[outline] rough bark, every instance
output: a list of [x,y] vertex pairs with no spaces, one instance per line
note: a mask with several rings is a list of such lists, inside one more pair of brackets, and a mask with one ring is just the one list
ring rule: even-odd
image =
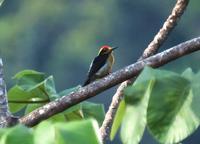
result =
[[3,76],[3,63],[1,57],[0,60],[0,128],[8,127],[16,124],[18,120],[17,118],[13,117],[9,111],[8,103],[7,99],[7,95],[6,86]]

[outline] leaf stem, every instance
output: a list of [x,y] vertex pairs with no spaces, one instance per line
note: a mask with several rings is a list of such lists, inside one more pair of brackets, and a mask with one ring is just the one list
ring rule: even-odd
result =
[[26,100],[28,101],[22,100],[8,100],[8,103],[17,103],[21,104],[19,103],[24,104],[33,104],[42,103],[46,103],[51,102],[47,99],[45,100],[39,100],[35,101],[29,100],[31,101]]

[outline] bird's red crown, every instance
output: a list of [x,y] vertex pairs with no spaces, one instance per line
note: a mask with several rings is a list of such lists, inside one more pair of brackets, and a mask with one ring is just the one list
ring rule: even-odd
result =
[[101,49],[111,49],[111,47],[107,45],[105,45],[100,48]]

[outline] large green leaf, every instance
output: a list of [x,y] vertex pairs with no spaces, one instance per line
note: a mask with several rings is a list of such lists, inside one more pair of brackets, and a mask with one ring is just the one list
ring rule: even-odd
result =
[[101,144],[100,136],[99,132],[99,128],[97,122],[93,120],[84,120],[82,121],[77,121],[66,123],[58,123],[54,125],[55,127],[55,134],[56,142],[59,144]]
[[89,120],[84,120],[66,123],[54,123],[47,121],[42,122],[33,129],[20,125],[15,126],[15,127],[0,129],[0,143],[3,144],[84,144],[82,143],[91,144],[101,144],[100,137],[99,129],[98,125],[96,121],[91,119],[87,119]]
[[[32,104],[27,104],[25,111],[25,115],[40,107],[44,105],[46,103],[30,103]],[[42,99],[38,98],[32,98],[31,101],[42,101]]]
[[[124,91],[125,97],[126,109],[121,128],[121,137],[124,144],[138,144],[140,141],[144,132],[146,125],[146,120],[147,110],[150,94],[151,96],[151,92],[154,85],[155,80],[152,78],[148,83],[146,82],[140,81],[141,78],[139,78],[136,84],[125,89],[125,93]],[[139,76],[144,78],[143,76],[147,74],[145,73],[149,70],[146,70]],[[141,97],[139,101],[138,100],[139,97]],[[141,89],[143,86],[143,90]],[[136,98],[136,99],[134,98],[135,96]]]
[[17,125],[17,126],[7,129],[6,128],[6,132],[2,135],[0,142],[2,144],[33,144],[33,138],[31,129],[29,129],[26,127],[21,125]]
[[46,74],[39,72],[38,72],[34,70],[24,70],[19,72],[13,76],[13,79],[19,79],[23,77],[31,74],[34,75],[39,75],[43,76]]
[[191,107],[193,111],[200,120],[200,72],[198,72],[198,73],[194,75],[193,79],[191,81],[192,91],[193,97]]
[[[136,80],[133,85],[128,87],[124,89],[125,101],[123,99],[120,104],[116,114],[115,117],[111,131],[111,136],[110,134],[111,139],[113,139],[121,123],[122,119],[123,119],[122,127],[121,129],[121,133],[122,141],[125,143],[138,143],[140,140],[143,134],[144,129],[146,125],[146,114],[149,96],[150,95],[153,84],[154,81],[152,77],[149,77],[150,72],[151,74],[152,69],[148,67],[144,69],[140,75]],[[142,119],[142,120],[138,122],[138,119]]]
[[[116,114],[114,120],[112,127],[110,136],[111,140],[113,139],[115,135],[121,124],[122,120],[123,120],[123,122],[121,132],[122,141],[124,142],[131,143],[137,143],[141,138],[145,127],[146,121],[139,121],[142,123],[137,129],[139,130],[136,132],[135,133],[134,129],[128,129],[132,127],[132,123],[131,125],[129,125],[133,118],[133,126],[134,125],[139,122],[135,121],[138,117],[136,119],[134,118],[137,114],[138,116],[136,109],[140,111],[137,112],[140,113],[143,117],[140,118],[142,119],[146,119],[146,115],[147,105],[144,106],[144,102],[148,104],[148,99],[150,92],[149,90],[149,93],[147,93],[146,92],[150,79],[153,79],[148,75],[151,73],[152,69],[147,67],[148,68],[145,68],[136,80],[133,85],[126,88],[125,88],[124,92],[125,96],[125,101],[123,100],[121,101]],[[135,109],[132,105],[136,106],[136,108]],[[130,113],[134,113],[132,114],[130,116]],[[144,100],[143,99],[147,99],[146,101]],[[124,121],[123,119],[123,116],[124,117]],[[148,98],[143,98],[146,97],[147,97]],[[142,102],[141,102],[142,100],[144,101]],[[136,114],[136,115],[134,114],[135,112]],[[137,137],[137,139],[134,138]],[[126,100],[126,104],[125,102]],[[142,110],[142,114],[141,112]]]
[[53,76],[50,76],[44,80],[41,84],[42,84],[44,88],[44,91],[46,94],[46,96],[47,94],[50,100],[54,100],[60,96],[57,94],[54,81]]
[[0,7],[4,1],[5,0],[0,0]]
[[[27,102],[31,101],[34,101],[36,99],[44,100],[48,100],[49,99],[47,95],[39,89],[34,89],[30,91],[25,91],[20,87],[17,85],[15,85],[15,86],[11,88],[8,92],[8,97],[9,105],[11,112],[16,112],[22,109],[30,103]],[[19,103],[21,102],[25,102],[27,103]]]
[[[51,101],[68,94],[80,88],[80,86],[78,86],[63,91],[59,94],[57,94],[54,82],[53,76],[46,77],[44,73],[39,72],[31,70],[25,70],[18,73],[12,78],[16,80],[17,85],[16,85],[9,90],[8,94],[8,98],[10,102],[9,104],[12,112],[17,112],[21,110],[26,107],[25,114],[30,112],[39,107],[45,104],[40,102],[36,103],[37,100],[42,101]],[[73,115],[69,115],[70,119],[76,119],[78,118],[73,118]],[[68,117],[64,118],[68,120]],[[62,121],[63,119],[64,115],[63,117],[62,115]],[[57,118],[58,117],[54,118],[57,119]],[[59,118],[60,120],[60,115]]]
[[55,130],[54,126],[51,122],[45,121],[41,123],[36,127],[36,128],[34,132],[34,144],[54,144],[56,143],[55,138]]
[[[146,103],[147,115],[147,121],[148,127],[152,135],[161,143],[170,144],[177,143],[181,141],[196,130],[199,125],[199,117],[198,112],[200,108],[199,104],[200,100],[197,96],[200,93],[199,88],[200,74],[194,75],[191,69],[188,69],[181,75],[169,71],[161,70],[155,70],[151,68],[146,67],[142,72],[133,85],[125,89],[125,96],[126,110],[123,121],[122,125],[121,134],[123,143],[137,143],[140,139],[144,129],[145,123],[145,105]],[[148,85],[144,86],[152,80],[156,81],[151,89]],[[147,98],[145,101],[146,94],[150,94],[149,103]],[[137,124],[135,128],[134,122]],[[138,125],[142,125],[140,129]]]
[[122,100],[119,105],[116,113],[115,116],[112,126],[110,135],[110,139],[113,140],[121,124],[125,111],[126,105],[125,106],[125,102],[126,101]]
[[192,109],[192,113],[193,112],[195,113],[195,117],[196,115],[200,121],[200,113],[199,111],[200,107],[199,102],[200,104],[200,96],[199,98],[200,90],[200,82],[199,84],[200,78],[200,72],[199,72],[196,74],[193,73],[191,68],[189,68],[185,70],[182,74],[182,76],[188,79],[189,81],[190,79],[191,85],[191,93],[189,94],[193,95],[189,97],[191,97],[191,100],[188,101],[190,101],[190,105],[188,105],[189,109]]
[[43,73],[38,72],[31,70],[26,70],[22,71],[16,74],[16,75],[12,78],[16,80],[17,85],[23,89],[23,90],[30,91],[35,88],[38,87],[39,84],[45,80],[45,74]]
[[192,70],[191,68],[187,68],[182,74],[183,77],[187,79],[191,82],[193,79],[195,75]]
[[64,114],[67,121],[71,121],[84,119],[84,117],[82,111],[82,103],[75,105],[72,107],[64,111],[63,114]]
[[22,103],[16,103],[10,102],[13,101],[27,101],[33,96],[29,93],[24,91],[18,86],[15,86],[11,88],[8,92],[8,100],[9,102],[10,100],[9,105],[9,107],[11,112],[14,113],[18,111],[26,106],[26,104]]
[[105,114],[104,107],[102,104],[98,104],[90,102],[83,102],[79,104],[72,107],[68,109],[64,112],[65,117],[68,121],[79,120],[89,118],[93,118],[97,120],[100,126],[102,124],[104,117]]
[[98,104],[90,102],[85,101],[85,102],[82,103],[82,111],[84,118],[93,118],[97,120],[99,124],[100,125],[101,125],[104,119],[105,114],[104,105],[102,104]]
[[62,113],[58,113],[60,114],[57,114],[49,118],[48,121],[50,121],[54,123],[61,122],[66,122],[67,120],[64,114]]
[[[58,94],[57,94],[54,82],[53,76],[46,77],[44,73],[39,72],[32,70],[25,70],[18,73],[12,78],[16,80],[16,85],[11,88],[8,93],[8,98],[10,102],[9,104],[12,112],[17,112],[21,110],[25,107],[27,106],[26,113],[32,111],[40,106],[42,106],[44,103],[43,104],[39,103],[29,103],[29,101],[33,101],[37,99],[40,99],[40,101],[51,101],[68,94],[80,88],[80,86],[77,86],[73,88],[67,89]],[[69,117],[72,118],[72,117],[73,116]]]
[[45,74],[43,73],[31,70],[25,70],[18,73],[14,76],[14,78],[16,81],[17,85],[25,91],[28,92],[30,92],[34,90],[39,89],[41,93],[45,94],[46,96],[51,98],[52,97],[57,97],[57,95],[54,82],[53,76],[50,76],[46,78]]
[[192,95],[190,89],[190,82],[183,77],[175,73],[167,71],[162,70],[154,70],[156,81],[155,85],[152,92],[149,102],[147,117],[148,128],[155,138],[161,143],[170,144],[177,143],[181,141],[193,132],[197,127],[199,122],[197,118],[191,109]]
[[6,128],[0,128],[0,142],[1,144],[1,139],[4,134],[6,134],[6,133],[8,129]]
[[[16,112],[20,110],[29,104],[29,101],[33,101],[36,99],[38,99],[48,101],[53,100],[56,98],[58,98],[58,94],[56,92],[53,76],[48,76],[50,77],[45,78],[45,74],[43,73],[38,72],[30,70],[24,70],[24,71],[17,73],[14,77],[14,78],[16,81],[17,85],[16,85],[10,89],[8,93],[8,97],[9,101],[12,101],[12,103],[10,102],[9,104],[12,112]],[[24,103],[19,103],[22,102]]]

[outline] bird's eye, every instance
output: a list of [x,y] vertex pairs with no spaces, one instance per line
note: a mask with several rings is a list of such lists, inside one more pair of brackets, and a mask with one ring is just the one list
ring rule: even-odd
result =
[[107,53],[108,51],[108,49],[103,49],[103,53]]
[[100,52],[100,54],[105,55],[103,54],[108,54],[109,50],[109,49],[106,48],[102,48]]

